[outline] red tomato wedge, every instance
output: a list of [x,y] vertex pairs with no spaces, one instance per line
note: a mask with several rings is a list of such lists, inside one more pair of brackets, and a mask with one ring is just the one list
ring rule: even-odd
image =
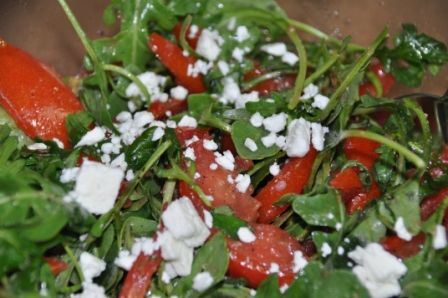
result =
[[[258,91],[259,95],[264,96],[276,91],[280,91],[292,88],[295,85],[296,75],[285,75],[275,78],[266,80],[258,84],[250,89],[249,92],[254,91]],[[255,78],[264,74],[264,71],[259,64],[260,63],[255,63],[255,67],[250,71],[244,75],[244,80],[249,81]]]
[[261,203],[259,219],[259,223],[270,223],[279,215],[285,211],[289,206],[286,205],[282,206],[274,206],[273,204],[279,200],[284,195],[288,193],[300,193],[308,181],[312,168],[317,153],[315,149],[311,149],[304,158],[291,158],[282,168],[279,174],[269,181],[266,186],[262,188],[255,198]]
[[155,119],[162,119],[167,117],[167,112],[171,112],[172,115],[174,115],[182,112],[186,110],[188,106],[188,104],[186,100],[167,99],[169,100],[165,102],[153,102],[150,104],[149,111],[150,112],[154,115]]
[[[380,82],[382,87],[383,92],[382,96],[387,95],[395,84],[395,80],[393,76],[390,74],[385,72],[383,67],[381,64],[377,63],[372,63],[369,68],[371,72],[373,72]],[[371,82],[365,82],[360,86],[359,91],[359,95],[361,96],[367,94],[369,94],[373,96],[377,96],[375,87],[374,86]]]
[[444,199],[448,197],[448,187],[441,189],[438,193],[437,193],[433,195],[427,196],[422,202],[420,206],[421,208],[421,216],[422,220],[427,220],[437,209]]
[[56,276],[60,274],[60,273],[64,271],[68,268],[68,264],[65,262],[55,257],[44,257],[45,262],[48,264],[53,275]]
[[[186,40],[191,47],[191,48],[196,49],[197,44],[202,31],[202,28],[198,28],[197,32],[194,34],[190,34],[191,32],[190,30],[191,26],[189,26],[186,31],[186,37],[185,35]],[[180,40],[180,36],[182,25],[181,23],[177,23],[173,29],[173,34],[175,35],[178,42],[179,44]]]
[[82,105],[69,88],[64,85],[57,76],[41,63],[25,52],[8,44],[0,39],[0,103],[3,107],[14,120],[19,128],[31,138],[39,137],[45,140],[51,140],[55,138],[63,142],[66,147],[70,147],[65,121],[68,114],[74,113],[83,110]]
[[149,47],[160,60],[165,67],[173,74],[178,84],[183,86],[188,89],[192,93],[198,93],[205,92],[206,88],[203,81],[203,77],[199,75],[195,77],[188,75],[188,69],[189,65],[193,65],[198,60],[191,56],[184,56],[181,48],[157,33],[152,33],[149,38]]
[[355,137],[351,137],[346,139],[343,149],[345,154],[349,160],[356,160],[366,166],[366,168],[370,170],[372,168],[375,161],[380,155],[375,151],[380,147],[380,143],[365,138]]
[[141,298],[145,297],[151,285],[152,277],[158,269],[162,260],[159,251],[153,255],[147,256],[142,253],[140,253],[129,272],[127,274],[122,288],[119,295],[120,298]]
[[412,238],[410,241],[403,240],[397,236],[388,236],[381,240],[381,243],[385,250],[389,252],[399,258],[404,259],[412,256],[416,254],[421,250],[420,246],[424,244],[425,238],[425,234],[421,233]]
[[349,199],[344,201],[347,209],[348,214],[353,214],[354,212],[359,210],[363,210],[368,203],[373,200],[379,197],[380,197],[381,193],[377,183],[373,180],[372,183],[370,187],[367,191],[361,192],[353,197]]
[[[203,140],[208,139],[212,139],[208,132],[205,133],[204,130],[179,127],[176,130],[177,137],[183,148],[187,147],[186,142],[194,136],[197,136],[199,140],[190,144],[188,147],[193,149],[196,157],[196,170],[200,177],[194,180],[201,187],[204,193],[213,197],[212,206],[216,207],[225,205],[230,207],[237,217],[249,222],[254,222],[258,216],[258,209],[260,204],[250,195],[251,191],[250,187],[245,193],[238,191],[235,184],[228,181],[229,175],[235,178],[238,173],[236,170],[231,171],[219,166],[213,171],[209,166],[215,162],[215,153],[204,148],[203,144]],[[200,198],[193,198],[193,203]]]
[[235,278],[245,278],[251,287],[256,287],[269,276],[272,263],[278,265],[279,271],[278,275],[280,285],[289,284],[294,280],[296,274],[293,272],[294,252],[303,249],[297,240],[296,240],[285,231],[273,225],[259,224],[254,224],[252,227],[256,240],[250,243],[246,243],[239,241],[228,239],[228,245],[230,253],[230,258],[228,271],[229,275]]

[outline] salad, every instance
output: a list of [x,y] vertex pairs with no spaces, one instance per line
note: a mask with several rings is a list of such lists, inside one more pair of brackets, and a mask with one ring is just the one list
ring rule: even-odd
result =
[[[398,99],[386,97],[395,84],[419,87],[425,73],[435,75],[448,60],[447,46],[406,23],[389,44],[387,27],[365,48],[346,39],[338,40],[302,22],[290,19],[274,1],[212,0],[112,0],[104,13],[105,24],[121,23],[116,36],[89,40],[65,1],[58,0],[85,48],[85,75],[68,78],[64,84],[51,70],[21,50],[0,39],[0,254],[0,297],[384,297],[447,297],[448,147],[434,130],[421,106],[409,95]],[[313,40],[301,40],[303,32],[314,36]]]

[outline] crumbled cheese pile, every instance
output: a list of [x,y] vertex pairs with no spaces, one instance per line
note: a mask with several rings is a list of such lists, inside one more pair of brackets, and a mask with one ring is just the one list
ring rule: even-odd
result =
[[381,245],[377,243],[370,243],[364,248],[357,246],[355,250],[348,253],[349,257],[356,262],[357,265],[353,268],[353,272],[367,289],[373,298],[385,298],[399,295],[401,291],[399,280],[407,271],[406,266],[397,258],[383,249]]
[[102,260],[95,256],[87,252],[82,252],[80,256],[79,262],[84,278],[84,282],[82,283],[83,291],[79,294],[73,294],[69,297],[74,298],[106,298],[105,292],[104,288],[98,285],[93,282],[93,278],[98,277],[106,268],[106,263]]

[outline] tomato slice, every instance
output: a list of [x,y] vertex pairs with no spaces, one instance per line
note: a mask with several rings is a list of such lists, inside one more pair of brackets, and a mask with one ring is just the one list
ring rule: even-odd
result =
[[[380,63],[372,63],[369,68],[375,75],[379,80],[381,84],[383,92],[383,96],[388,94],[392,88],[395,84],[395,80],[393,76],[390,74],[385,72],[384,68],[383,67]],[[374,86],[371,82],[366,82],[362,84],[361,85],[359,89],[359,95],[361,96],[367,94],[369,94],[373,96],[377,96],[375,87]]]
[[156,119],[162,119],[167,117],[166,113],[169,112],[173,115],[180,113],[186,110],[188,106],[188,104],[186,100],[167,99],[169,100],[165,102],[152,102],[150,105],[149,110],[153,115]]
[[[196,49],[198,41],[202,31],[202,28],[198,28],[198,30],[194,36],[190,35],[190,30],[191,26],[190,25],[187,29],[186,34],[186,40],[191,47],[191,48]],[[173,29],[173,33],[176,37],[177,41],[180,42],[180,36],[182,25],[181,23],[177,23]]]
[[178,84],[183,86],[188,89],[190,93],[198,93],[205,92],[206,88],[204,84],[202,74],[195,77],[188,75],[188,69],[189,65],[194,65],[197,59],[192,56],[184,56],[182,49],[175,44],[156,33],[151,33],[149,40],[149,47],[165,66],[174,76]]
[[396,236],[388,236],[381,240],[381,243],[385,250],[389,252],[399,258],[404,259],[412,256],[416,254],[420,251],[420,246],[424,244],[425,239],[425,235],[423,233],[419,233],[419,234],[415,236],[409,241],[404,240]]
[[[231,171],[219,166],[214,170],[210,169],[210,165],[215,162],[215,153],[204,148],[203,144],[203,140],[208,139],[212,139],[211,135],[206,131],[199,129],[195,129],[179,127],[176,130],[177,137],[183,148],[187,147],[186,141],[196,136],[199,140],[187,146],[194,150],[196,157],[196,170],[200,177],[194,180],[201,187],[205,194],[212,196],[213,199],[211,203],[213,207],[216,207],[225,205],[230,207],[237,217],[249,222],[254,222],[258,216],[258,209],[260,205],[250,194],[252,190],[249,188],[246,192],[242,193],[237,189],[236,184],[229,182],[228,177],[229,175],[235,178],[238,173],[236,169]],[[194,197],[193,202],[199,199]]]
[[427,220],[437,209],[444,199],[448,197],[448,187],[441,189],[438,193],[428,196],[422,201],[420,208],[421,206],[421,216],[422,220]]
[[70,147],[68,133],[65,125],[65,121],[68,114],[77,112],[83,109],[81,104],[71,90],[63,84],[57,76],[41,63],[25,52],[8,44],[0,39],[0,103],[8,113],[14,120],[19,128],[31,138],[39,137],[45,140],[59,139],[66,147]]
[[336,189],[340,192],[343,199],[345,200],[353,197],[359,193],[363,190],[363,185],[359,177],[359,169],[352,167],[350,167],[338,173],[334,176],[330,182],[330,186]]
[[362,192],[359,193],[347,200],[344,200],[347,210],[348,214],[352,214],[356,211],[361,210],[363,210],[368,203],[373,200],[379,197],[380,197],[381,193],[377,183],[373,180],[369,190]]
[[60,274],[60,273],[64,271],[68,268],[68,264],[65,262],[55,257],[44,257],[45,262],[47,263],[51,270],[53,275],[56,276]]
[[309,178],[315,158],[317,154],[316,150],[312,148],[303,158],[293,158],[289,159],[282,168],[279,174],[269,181],[266,186],[262,188],[255,198],[261,203],[259,221],[261,223],[270,223],[279,215],[285,211],[289,207],[288,205],[280,206],[274,206],[273,204],[279,200],[284,195],[288,193],[300,193],[303,189]]
[[254,224],[252,227],[256,240],[250,243],[245,243],[240,241],[229,239],[227,241],[230,253],[230,258],[228,271],[229,275],[235,278],[244,278],[250,286],[255,288],[269,276],[272,264],[278,265],[279,271],[279,281],[280,285],[289,284],[294,280],[295,276],[293,269],[294,252],[302,249],[301,245],[285,231],[273,225],[261,224]]
[[[292,88],[295,85],[296,75],[290,74],[292,75],[284,75],[276,78],[270,79],[263,81],[250,89],[249,88],[249,92],[254,91],[258,91],[259,95],[264,96],[276,91],[280,91]],[[255,78],[264,74],[266,72],[262,68],[258,62],[256,62],[255,67],[244,75],[244,80],[249,81]]]
[[366,166],[366,168],[370,170],[372,168],[375,161],[380,155],[375,151],[380,147],[380,143],[365,138],[355,137],[351,137],[346,139],[343,149],[345,154],[349,160],[356,160]]
[[149,256],[140,253],[129,272],[127,274],[119,295],[120,298],[141,298],[145,297],[151,285],[152,277],[158,269],[162,260],[159,251],[153,255]]

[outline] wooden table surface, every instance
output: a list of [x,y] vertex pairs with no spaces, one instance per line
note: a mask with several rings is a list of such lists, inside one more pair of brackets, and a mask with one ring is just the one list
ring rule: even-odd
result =
[[[386,24],[390,26],[392,33],[397,31],[403,22],[411,22],[416,24],[420,30],[430,34],[448,44],[448,0],[442,0],[284,0],[278,0],[289,16],[310,24],[330,34],[340,37],[351,35],[353,41],[366,46]],[[56,0],[0,0],[0,36],[9,42],[30,52],[47,64],[52,66],[63,75],[74,74],[80,71],[83,49]],[[104,8],[107,4],[108,0],[68,0],[83,27],[91,38],[95,38],[112,33],[113,28],[106,28],[102,23],[101,15]],[[448,88],[448,68],[446,67],[437,78],[426,78],[424,84],[420,90],[441,94]]]

